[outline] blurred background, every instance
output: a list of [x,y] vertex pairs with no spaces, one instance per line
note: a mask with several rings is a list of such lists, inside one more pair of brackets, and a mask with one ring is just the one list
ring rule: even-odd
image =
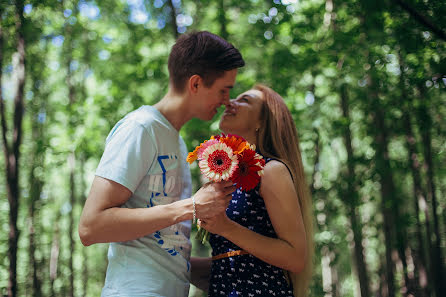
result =
[[[412,296],[441,297],[446,293],[446,210],[446,32],[446,2],[435,0],[273,0],[194,0],[103,0],[99,1],[53,0],[16,1],[0,0],[1,143],[0,166],[0,295],[5,296],[99,296],[105,275],[107,243],[83,247],[77,235],[77,223],[109,131],[122,116],[144,104],[154,104],[166,93],[168,84],[167,57],[174,40],[181,34],[196,30],[207,30],[222,36],[239,48],[247,65],[240,70],[232,97],[260,82],[267,84],[282,95],[293,115],[298,130],[307,178],[314,204],[316,250],[314,275],[310,295],[327,297]],[[190,150],[218,131],[218,116],[211,122],[193,120],[180,131]],[[208,256],[210,246],[198,244],[192,237],[195,255]],[[195,190],[200,186],[199,174],[195,164],[192,168]],[[191,287],[190,296],[203,296],[203,292]]]

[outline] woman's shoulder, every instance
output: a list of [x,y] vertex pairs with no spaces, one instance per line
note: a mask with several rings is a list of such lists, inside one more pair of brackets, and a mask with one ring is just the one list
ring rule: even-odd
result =
[[267,158],[265,163],[266,163],[264,167],[264,173],[275,174],[280,174],[279,177],[283,176],[285,174],[289,174],[290,176],[290,171],[288,167],[284,162],[277,159],[271,158]]
[[270,159],[272,160],[267,161],[264,167],[264,173],[262,178],[262,182],[267,182],[271,179],[273,181],[277,179],[281,179],[287,176],[291,177],[291,175],[286,164],[280,161],[275,159]]
[[277,201],[277,199],[284,199],[286,195],[283,193],[292,193],[294,190],[294,185],[292,177],[290,172],[286,164],[280,161],[276,160],[272,160],[266,164],[264,168],[264,173],[261,179],[260,188],[260,195],[265,201],[269,200],[273,201]]

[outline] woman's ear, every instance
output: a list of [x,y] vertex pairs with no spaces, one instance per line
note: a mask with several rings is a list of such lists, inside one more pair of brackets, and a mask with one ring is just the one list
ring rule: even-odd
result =
[[188,88],[191,93],[195,93],[197,92],[199,87],[200,87],[202,82],[202,78],[198,75],[195,74],[190,77],[188,81]]

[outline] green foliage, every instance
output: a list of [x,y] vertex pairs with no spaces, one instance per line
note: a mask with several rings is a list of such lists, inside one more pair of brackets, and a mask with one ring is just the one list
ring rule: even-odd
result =
[[[400,243],[410,252],[408,258],[413,260],[433,236],[425,228],[435,211],[439,218],[441,233],[435,234],[440,240],[444,266],[446,240],[444,229],[446,197],[446,112],[445,41],[394,1],[257,1],[123,1],[45,1],[25,2],[26,76],[24,137],[21,158],[18,268],[19,296],[35,296],[30,278],[33,268],[29,253],[31,231],[35,232],[35,260],[43,296],[68,296],[70,274],[74,274],[75,296],[99,296],[106,267],[106,245],[82,247],[75,229],[72,235],[68,233],[70,222],[76,226],[108,133],[115,123],[126,114],[144,104],[155,104],[168,90],[167,56],[177,34],[194,30],[206,30],[223,35],[242,52],[247,64],[239,73],[232,97],[258,83],[265,83],[282,95],[293,115],[299,134],[307,180],[313,191],[315,222],[315,269],[310,296],[357,296],[359,284],[353,254],[355,244],[351,223],[351,209],[355,209],[359,220],[370,291],[379,297],[384,277],[386,248],[395,250]],[[13,100],[15,95],[16,47],[15,11],[11,0],[0,5],[3,37],[2,97],[6,108],[7,138],[12,138]],[[8,275],[8,217],[8,199],[0,199],[0,294],[6,295]],[[217,132],[219,116],[209,123],[193,119],[182,128],[181,133],[190,149]],[[446,4],[441,1],[414,1],[406,2],[439,29],[446,21]],[[395,230],[406,235],[403,243],[394,238],[387,246],[384,240],[382,198],[385,204],[396,207],[398,214],[394,214]],[[416,158],[420,164],[421,186],[426,198],[427,213],[417,213],[411,160]],[[429,134],[438,209],[432,210],[432,193],[429,194],[425,132]],[[416,154],[408,158],[407,128],[404,124],[404,115],[410,115]],[[383,196],[381,189],[384,176],[392,176],[395,188],[391,196]],[[398,261],[395,266],[398,292],[404,287],[404,273]],[[52,280],[49,269],[58,243],[57,274]],[[75,188],[70,187],[70,167],[67,158],[75,154],[74,170]],[[387,134],[385,146],[389,152],[383,155],[378,142],[383,131]],[[7,197],[6,175],[1,174],[0,197]],[[194,255],[208,255],[209,249],[194,243]],[[344,116],[341,104],[343,93],[348,99],[349,116]],[[351,134],[352,156],[348,155],[345,139],[347,129]],[[199,170],[192,166],[195,190],[199,187]],[[417,217],[421,222],[423,241],[419,244],[417,236]],[[418,274],[416,263],[406,269],[417,278]],[[384,129],[377,126],[378,111],[382,113]],[[173,23],[171,3],[180,3],[173,9],[178,18]],[[3,153],[0,157],[0,168],[6,173]],[[429,278],[430,296],[435,296],[432,290],[435,283]],[[354,176],[348,174],[348,163],[353,164]],[[74,206],[70,202],[70,189],[75,192]],[[69,249],[71,239],[75,243],[74,254]],[[40,188],[31,187],[36,181],[41,183]],[[73,271],[69,268],[70,256],[73,260]]]

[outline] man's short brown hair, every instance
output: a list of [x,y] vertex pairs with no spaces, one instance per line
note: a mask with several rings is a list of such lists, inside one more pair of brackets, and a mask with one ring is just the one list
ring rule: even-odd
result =
[[206,31],[202,31],[182,35],[178,38],[171,51],[168,61],[168,66],[170,81],[175,91],[181,93],[184,91],[186,80],[193,75],[197,74],[203,78],[206,87],[210,87],[216,79],[222,76],[224,72],[244,66],[245,63],[239,51],[231,44],[219,36]]

